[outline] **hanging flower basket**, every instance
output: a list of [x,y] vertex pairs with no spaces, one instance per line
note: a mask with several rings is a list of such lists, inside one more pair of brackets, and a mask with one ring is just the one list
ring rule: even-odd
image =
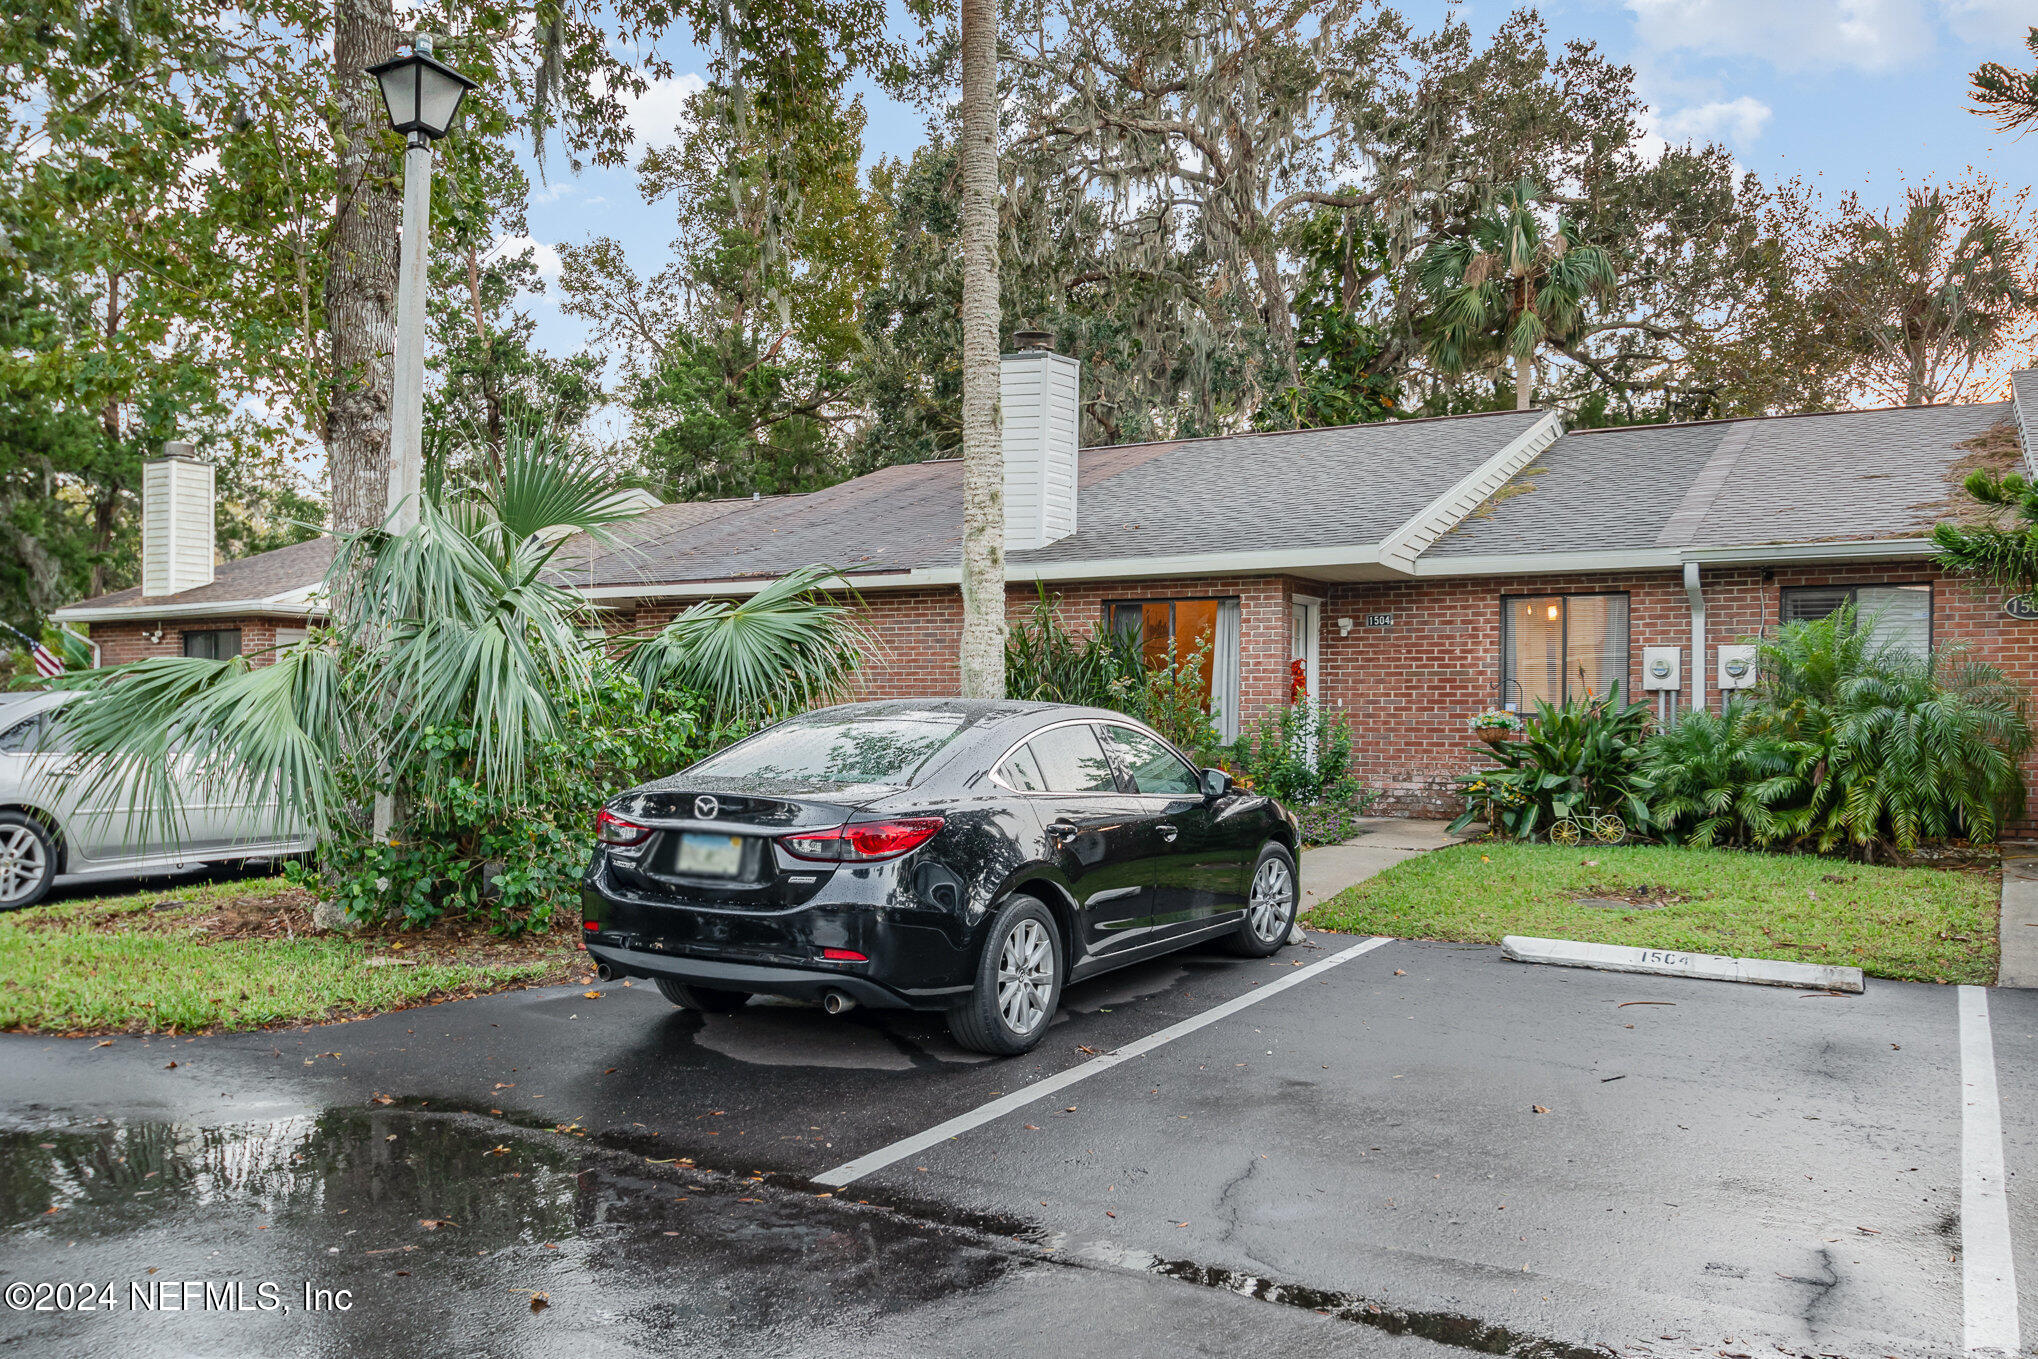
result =
[[1490,709],[1473,716],[1469,725],[1477,738],[1495,748],[1521,741],[1525,734],[1525,725],[1519,714],[1503,709]]

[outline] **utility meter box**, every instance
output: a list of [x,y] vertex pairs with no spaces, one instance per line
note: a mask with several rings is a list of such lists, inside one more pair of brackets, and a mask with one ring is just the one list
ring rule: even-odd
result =
[[1681,648],[1674,646],[1650,646],[1644,648],[1642,668],[1643,688],[1650,691],[1681,690]]
[[1755,684],[1757,648],[1751,644],[1721,645],[1717,651],[1718,686],[1721,690],[1749,689]]

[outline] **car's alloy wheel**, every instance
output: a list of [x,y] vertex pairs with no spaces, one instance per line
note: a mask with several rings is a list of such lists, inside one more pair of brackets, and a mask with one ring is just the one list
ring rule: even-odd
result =
[[958,1043],[970,1050],[998,1055],[1015,1055],[1033,1048],[1046,1032],[1059,1001],[1065,966],[1062,944],[1053,916],[1042,902],[1029,896],[1014,896],[1001,905],[985,930],[975,978],[969,997],[950,1012],[950,1028]]
[[0,822],[0,909],[30,905],[45,894],[54,876],[54,853],[46,834],[26,818],[12,816]]
[[1283,940],[1291,928],[1295,897],[1293,876],[1282,859],[1270,857],[1260,863],[1254,877],[1249,901],[1248,916],[1254,935],[1264,943],[1272,944]]
[[1000,950],[998,982],[998,1004],[1007,1026],[1017,1035],[1027,1036],[1046,1019],[1053,996],[1056,969],[1053,943],[1047,929],[1036,919],[1026,917],[1016,922],[1005,937]]
[[1290,852],[1278,843],[1265,845],[1252,871],[1245,909],[1235,931],[1221,941],[1230,952],[1249,957],[1269,957],[1289,940],[1299,908],[1298,879]]

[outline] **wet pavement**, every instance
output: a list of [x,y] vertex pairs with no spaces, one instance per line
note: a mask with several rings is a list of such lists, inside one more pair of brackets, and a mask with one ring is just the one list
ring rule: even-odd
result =
[[[0,1039],[0,1281],[113,1285],[99,1310],[0,1311],[0,1353],[556,1353],[561,1343],[643,1354],[1236,1353],[1251,1346],[1308,1354],[1919,1354],[1960,1348],[1960,1062],[1954,989],[1872,982],[1862,998],[1519,966],[1488,949],[1395,942],[830,1192],[814,1176],[1264,987],[1359,941],[1323,936],[1267,964],[1192,953],[1069,989],[1066,1011],[1037,1053],[1002,1063],[960,1051],[937,1018],[756,1004],[731,1017],[684,1014],[643,985],[510,993],[316,1029],[205,1038]],[[2030,1312],[2038,1215],[2018,1191],[2038,1149],[2038,996],[1993,993],[2015,1240]]]

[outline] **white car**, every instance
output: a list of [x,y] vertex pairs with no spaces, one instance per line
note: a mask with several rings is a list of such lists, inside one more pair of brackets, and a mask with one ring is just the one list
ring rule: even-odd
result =
[[172,827],[160,813],[143,817],[118,797],[83,799],[61,776],[71,759],[60,710],[77,696],[63,691],[0,694],[0,910],[31,905],[55,885],[188,871],[223,862],[284,857],[309,852],[315,841],[308,831],[281,816],[272,804],[257,804],[221,790],[205,790],[196,779],[177,781],[181,793]]

